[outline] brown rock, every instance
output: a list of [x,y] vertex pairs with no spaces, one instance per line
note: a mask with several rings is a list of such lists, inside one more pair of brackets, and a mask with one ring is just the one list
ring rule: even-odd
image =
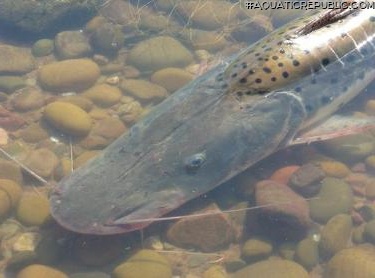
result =
[[0,73],[18,73],[20,74],[29,72],[35,68],[35,61],[31,54],[27,49],[8,45],[0,45]]
[[0,126],[5,129],[9,131],[13,131],[18,129],[24,125],[25,124],[25,120],[20,116],[7,110],[0,105]]
[[310,196],[318,191],[320,187],[320,182],[325,176],[324,171],[317,165],[309,163],[302,166],[292,174],[289,183],[290,186],[298,192],[306,196]]
[[158,101],[162,100],[167,97],[168,94],[166,90],[162,87],[156,84],[143,80],[130,79],[126,79],[121,82],[120,86],[123,91],[141,100],[146,101]]

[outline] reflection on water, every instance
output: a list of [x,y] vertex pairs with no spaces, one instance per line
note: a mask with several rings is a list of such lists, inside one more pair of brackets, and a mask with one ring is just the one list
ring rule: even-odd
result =
[[[301,13],[297,10],[258,11],[241,9],[237,1],[189,1],[171,0],[137,1],[111,0],[104,2],[92,1],[99,14],[76,29],[61,29],[50,38],[41,32],[27,44],[16,42],[21,38],[15,31],[10,43],[4,39],[0,46],[0,142],[2,153],[0,163],[0,240],[1,277],[63,277],[190,277],[309,277],[353,277],[370,277],[375,271],[373,264],[375,253],[372,245],[375,241],[375,141],[372,132],[361,133],[318,143],[296,146],[278,152],[211,192],[191,201],[146,229],[116,236],[85,236],[66,231],[51,219],[48,195],[57,182],[98,154],[166,98],[183,86],[215,65],[225,63],[225,59]],[[372,86],[346,109],[360,117],[375,116],[375,101]],[[50,23],[61,28],[52,16]],[[28,28],[17,26],[25,31],[32,37]]]

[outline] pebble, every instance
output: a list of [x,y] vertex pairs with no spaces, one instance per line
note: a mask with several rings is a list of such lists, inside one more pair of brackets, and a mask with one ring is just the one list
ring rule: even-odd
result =
[[310,196],[315,194],[319,191],[321,184],[320,185],[321,180],[325,177],[325,173],[323,171],[319,166],[312,163],[307,164],[303,165],[290,176],[289,185],[296,191],[300,193],[305,196]]
[[73,95],[71,96],[65,96],[61,98],[58,99],[59,102],[67,102],[75,105],[79,107],[85,111],[88,112],[93,108],[93,102],[89,99],[85,97],[78,95]]
[[15,134],[18,136],[26,142],[31,143],[36,143],[40,142],[49,137],[49,135],[45,128],[40,125],[40,123],[32,123],[25,128],[21,130],[20,130]]
[[250,262],[258,261],[258,260],[266,258],[272,254],[273,248],[272,243],[266,240],[265,240],[258,238],[252,238],[248,240],[247,240],[242,247],[241,255],[244,260]]
[[320,161],[319,164],[321,168],[327,176],[339,178],[344,178],[350,174],[350,169],[343,163],[338,161],[330,160],[322,160],[324,161]]
[[3,191],[8,194],[9,199],[11,203],[11,206],[14,207],[17,205],[22,193],[22,189],[20,185],[14,181],[13,180],[5,179],[0,179],[0,190]]
[[69,59],[62,61],[56,62],[44,65],[39,69],[38,76],[39,81],[42,87],[48,90],[61,92],[66,91],[78,91],[86,89],[92,86],[96,82],[100,75],[100,70],[97,64],[92,61],[88,59]]
[[281,239],[297,239],[304,236],[311,223],[309,215],[309,210],[307,201],[292,190],[288,186],[269,180],[264,180],[256,184],[255,193],[255,197],[256,205],[260,207],[257,211],[257,218],[259,223],[261,223],[265,233],[267,233],[271,236]]
[[288,184],[291,176],[295,171],[299,169],[300,166],[296,165],[290,165],[288,166],[287,166],[280,168],[273,173],[270,178],[270,180],[272,180],[276,182],[284,184]]
[[132,101],[122,104],[118,109],[118,114],[122,121],[129,125],[133,124],[138,121],[141,117],[144,111],[141,105],[138,101],[132,100]]
[[216,52],[222,49],[230,44],[230,43],[222,33],[221,31],[211,31],[196,29],[188,28],[190,29],[184,29],[180,34],[183,40],[194,49],[203,49],[212,52]]
[[40,176],[46,178],[50,177],[53,174],[54,170],[57,166],[59,161],[58,158],[55,153],[46,148],[41,148],[33,150],[26,156],[26,157],[23,163],[30,169],[35,173]]
[[339,251],[347,247],[349,240],[351,236],[352,224],[352,220],[350,215],[344,214],[338,214],[330,219],[326,225],[323,228],[321,232],[321,237],[319,243],[319,250],[321,255],[325,258],[330,258]]
[[0,146],[7,145],[8,143],[9,138],[8,134],[6,130],[2,128],[0,128]]
[[134,255],[124,262],[115,268],[112,274],[112,278],[141,278],[172,278],[172,271],[169,261],[161,255],[155,251],[149,250],[144,249],[139,251]]
[[251,277],[262,278],[268,278],[272,277],[283,278],[308,278],[309,276],[302,266],[292,261],[286,260],[276,259],[271,260],[267,260],[258,262],[245,267],[242,269],[232,274],[231,278],[247,278]]
[[168,92],[172,93],[176,91],[185,85],[192,80],[193,80],[194,76],[188,72],[182,69],[178,68],[167,68],[156,71],[151,77],[152,82],[161,86],[165,88]]
[[130,95],[142,101],[160,101],[164,99],[169,95],[166,89],[158,85],[145,80],[130,79],[126,79],[120,83],[120,87],[125,93]]
[[26,89],[22,90],[18,93],[12,95],[11,98],[11,103],[15,110],[21,112],[38,109],[44,105],[44,97],[43,95],[38,89],[34,88],[24,88]]
[[367,245],[363,245],[345,249],[337,253],[328,263],[325,269],[324,273],[323,278],[369,278],[374,277],[375,269],[375,250],[374,246]]
[[26,122],[25,121],[21,116],[15,113],[9,111],[1,106],[0,107],[0,126],[4,129],[10,131],[14,131],[25,125]]
[[36,264],[32,264],[24,268],[17,274],[16,278],[68,278],[68,276],[62,272],[51,267],[43,265]]
[[26,83],[24,78],[19,76],[3,75],[4,76],[0,76],[0,90],[4,92],[9,94],[14,92],[17,90],[22,88],[26,86]]
[[61,102],[57,101],[49,104],[45,107],[44,113],[44,117],[51,125],[65,133],[72,135],[78,136],[82,136],[88,134],[92,127],[92,122],[90,116],[83,110],[79,107],[73,104],[65,102]]
[[92,51],[89,39],[86,34],[80,31],[63,31],[58,33],[55,37],[54,41],[55,49],[57,56],[62,59],[69,59],[85,57],[91,54]]
[[54,51],[54,41],[50,39],[40,39],[33,44],[32,49],[32,54],[36,57],[41,57],[49,55]]
[[368,114],[370,116],[375,116],[375,100],[368,100],[365,105],[365,109],[364,109],[366,114]]
[[320,223],[326,223],[329,219],[338,214],[344,213],[349,213],[353,205],[353,196],[352,191],[349,185],[345,182],[339,179],[330,177],[323,179],[321,189],[315,199],[309,200],[310,214],[311,218],[316,221]]
[[123,47],[124,43],[124,34],[122,33],[121,26],[109,22],[99,24],[91,36],[91,42],[95,49],[99,52],[110,56],[115,54]]
[[375,244],[375,219],[374,219],[365,224],[364,229],[363,236],[366,241],[371,243],[374,244]]
[[39,193],[29,193],[24,193],[21,197],[18,204],[16,211],[16,218],[23,224],[29,226],[39,226],[43,224],[50,216],[49,199]]
[[234,240],[234,232],[229,219],[226,214],[216,213],[220,211],[219,209],[214,203],[204,209],[194,213],[205,213],[213,211],[215,213],[210,215],[199,217],[181,219],[174,223],[167,229],[166,239],[176,246],[187,247],[194,247],[206,252],[216,251],[223,247],[227,246]]
[[9,179],[14,181],[19,184],[22,184],[23,180],[23,178],[21,170],[19,166],[12,162],[0,159],[0,178],[3,179]]
[[189,65],[193,60],[193,56],[188,49],[185,48],[180,42],[175,39],[171,37],[165,36],[159,36],[146,40],[142,41],[136,45],[130,50],[128,58],[128,63],[132,65],[141,70],[148,71],[153,71],[164,68],[171,67],[183,67]]
[[297,262],[307,269],[310,270],[314,267],[319,263],[319,258],[318,243],[314,240],[310,238],[306,238],[298,243],[296,249],[294,257],[295,257],[296,262]]
[[22,74],[27,73],[35,69],[35,61],[28,49],[24,48],[7,45],[0,45],[0,74],[10,74],[8,73]]
[[94,103],[99,106],[104,107],[108,107],[113,105],[119,102],[122,96],[121,90],[117,87],[106,84],[100,84],[92,87],[85,91],[81,94],[80,95],[91,100]]
[[86,151],[80,154],[74,161],[74,168],[76,169],[88,162],[89,160],[93,158],[99,154],[99,151],[91,150],[93,151]]
[[364,235],[365,223],[360,224],[360,225],[353,228],[352,237],[352,239],[353,243],[358,244],[364,243],[365,241]]

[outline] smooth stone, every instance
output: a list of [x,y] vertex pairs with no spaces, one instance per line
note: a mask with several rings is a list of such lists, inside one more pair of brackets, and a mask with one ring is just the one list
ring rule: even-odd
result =
[[374,137],[368,134],[361,133],[363,134],[358,134],[341,137],[319,143],[327,153],[330,154],[337,159],[343,161],[352,162],[356,162],[363,159],[368,156],[375,152],[375,142]]
[[168,278],[172,278],[172,270],[170,264],[167,259],[158,253],[154,251],[144,249],[139,251],[134,255],[124,262],[115,268],[112,274],[113,278]]
[[281,258],[293,261],[294,260],[297,246],[298,245],[294,242],[284,242],[283,244],[282,242],[278,248],[278,253],[279,253]]
[[23,224],[27,226],[39,226],[46,222],[46,221],[50,216],[50,211],[49,202],[48,198],[40,194],[36,193],[33,193],[24,193],[21,197],[18,203],[16,210],[16,218]]
[[148,71],[153,71],[164,68],[171,67],[183,67],[189,65],[193,60],[193,56],[188,49],[185,48],[180,42],[175,39],[171,37],[165,36],[159,36],[146,40],[142,41],[132,48],[129,53],[128,59],[128,63],[132,65],[141,70]]
[[372,220],[365,224],[363,234],[364,239],[368,242],[375,244],[375,220]]
[[57,166],[59,161],[58,158],[55,153],[46,148],[40,148],[38,149],[32,150],[26,157],[23,163],[36,174],[42,177],[47,178],[51,176]]
[[151,76],[151,80],[152,82],[161,86],[168,90],[171,93],[179,89],[185,85],[192,80],[193,80],[194,76],[190,73],[182,69],[178,68],[166,68],[160,70],[156,72]]
[[320,181],[326,176],[322,169],[318,166],[309,162],[308,164],[303,165],[292,174],[290,178],[289,185],[296,191],[300,193],[305,196],[310,196],[318,192],[320,188]]
[[247,240],[242,247],[241,255],[244,260],[248,261],[253,262],[257,260],[263,259],[267,257],[272,254],[273,248],[272,243],[268,241],[258,238],[252,238],[248,240]]
[[48,138],[49,136],[48,132],[39,124],[41,123],[32,123],[24,129],[20,130],[17,132],[17,136],[18,136],[26,142],[31,143],[37,143],[44,140]]
[[15,95],[14,93],[11,97],[11,103],[15,109],[16,110],[21,112],[38,109],[44,105],[44,97],[43,95],[38,89],[34,88],[26,88]]
[[91,36],[91,42],[95,49],[99,52],[108,55],[113,55],[124,46],[124,34],[122,33],[121,26],[109,22],[105,22],[96,28]]
[[249,265],[238,271],[232,274],[231,278],[248,278],[252,277],[261,278],[268,278],[272,277],[283,278],[308,278],[309,276],[302,266],[292,261],[279,259],[275,259],[269,260],[262,261]]
[[32,54],[36,57],[41,57],[49,55],[54,51],[54,41],[50,39],[40,39],[33,44],[32,49]]
[[349,213],[352,207],[353,203],[353,194],[351,189],[349,185],[345,182],[339,179],[330,177],[323,179],[321,189],[318,194],[315,198],[309,201],[310,213],[311,218],[316,221],[320,223],[326,223],[329,219],[338,214],[345,213],[343,214]]
[[318,162],[321,168],[327,176],[332,177],[340,178],[344,178],[350,174],[350,169],[343,163],[338,161],[330,160],[325,160]]
[[58,57],[62,59],[71,59],[85,57],[91,54],[92,51],[89,39],[86,34],[80,31],[62,31],[57,34],[54,40],[55,50]]
[[64,102],[55,102],[48,104],[45,108],[44,113],[44,117],[51,125],[65,133],[78,136],[82,136],[88,134],[92,127],[92,122],[90,116],[83,110],[79,107],[73,104]]
[[327,258],[331,257],[338,252],[343,249],[347,247],[351,235],[352,225],[353,227],[351,216],[346,214],[340,214],[331,218],[328,222],[323,228],[321,232],[321,237],[319,243],[319,250],[322,257]]
[[293,173],[301,167],[297,165],[289,165],[280,168],[273,172],[269,179],[279,183],[287,185],[288,184]]
[[180,34],[185,43],[197,50],[202,49],[212,52],[216,52],[222,49],[231,43],[225,38],[220,31],[209,31],[197,29],[184,29]]
[[309,215],[309,209],[307,201],[287,186],[271,180],[264,180],[257,183],[255,187],[255,196],[256,206],[260,206],[257,210],[257,219],[265,233],[266,233],[275,238],[283,240],[295,240],[304,237],[311,222]]
[[2,128],[9,131],[14,131],[20,128],[25,125],[26,122],[24,118],[17,113],[12,112],[4,108],[0,104],[0,124],[1,128]]
[[[34,58],[31,54],[28,49],[7,45],[0,45],[0,74],[10,74],[8,73],[22,74],[27,73],[35,69],[35,62]],[[0,5],[1,8],[1,2]],[[1,9],[0,12],[1,15]]]
[[304,267],[309,270],[311,269],[319,263],[319,256],[318,243],[310,238],[306,238],[298,243],[296,249],[295,256],[295,260]]
[[100,106],[104,107],[108,107],[113,105],[119,102],[122,96],[122,93],[120,89],[114,86],[113,86],[106,84],[100,84],[92,87],[85,91],[81,94],[80,95],[89,99],[97,105]]
[[38,78],[41,86],[47,90],[56,91],[78,91],[86,89],[92,86],[100,76],[100,69],[96,63],[88,59],[69,59],[62,61],[56,62],[44,65],[39,69]]
[[120,118],[123,121],[127,124],[133,124],[138,121],[141,117],[144,111],[141,105],[138,101],[133,100],[128,102],[121,105],[117,110]]
[[364,230],[366,225],[367,224],[363,223],[362,224],[353,228],[352,237],[352,239],[353,243],[357,244],[361,244],[365,242],[364,234]]
[[362,245],[345,249],[339,252],[330,260],[325,268],[323,278],[370,278],[374,277],[375,271],[375,250],[374,246],[368,245]]
[[43,265],[36,264],[32,264],[24,268],[17,274],[16,278],[68,278],[68,276],[62,272],[51,267]]
[[58,99],[59,102],[67,102],[77,106],[84,110],[84,111],[89,112],[93,107],[93,102],[89,99],[85,97],[78,95],[73,95],[71,96],[65,96],[61,98]]
[[172,224],[168,229],[166,235],[167,240],[176,246],[185,247],[194,247],[206,252],[216,251],[225,246],[227,246],[234,240],[234,231],[230,220],[225,213],[221,214],[219,209],[216,204],[212,204],[201,210],[194,213],[203,213],[214,212],[213,214],[200,217],[189,218],[181,219]]
[[149,82],[149,81],[133,79],[126,79],[121,82],[120,87],[125,93],[129,94],[142,101],[160,101],[164,99],[168,96],[168,93],[166,89],[156,84]]
[[26,83],[23,77],[17,76],[0,76],[0,90],[4,91],[4,92],[9,94],[13,92],[26,86]]
[[368,114],[370,116],[375,116],[375,99],[371,99],[367,101],[365,105],[365,109],[364,109],[366,114]]
[[22,184],[23,180],[22,172],[20,167],[14,163],[6,160],[0,159],[0,178],[3,179],[9,179],[14,181],[19,184]]
[[121,135],[127,131],[127,129],[120,119],[110,117],[112,118],[105,118],[96,122],[92,130],[92,134],[98,135],[108,139],[113,140],[117,138]]
[[3,191],[8,194],[9,199],[11,203],[12,208],[13,207],[17,205],[22,193],[22,188],[19,184],[12,180],[6,179],[0,179],[0,190]]
[[6,191],[0,190],[0,220],[1,222],[5,220],[8,217],[12,207],[12,203],[10,197]]
[[78,168],[85,164],[90,160],[99,154],[99,151],[86,151],[82,153],[74,160],[74,164],[75,168]]

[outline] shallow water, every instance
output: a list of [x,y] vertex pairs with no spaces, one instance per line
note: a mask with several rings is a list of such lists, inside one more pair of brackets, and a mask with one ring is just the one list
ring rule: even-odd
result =
[[[155,277],[164,277],[246,277],[251,274],[232,273],[246,269],[257,262],[272,262],[270,266],[252,273],[258,277],[304,277],[322,277],[332,256],[342,249],[349,248],[348,261],[353,260],[363,272],[347,274],[345,261],[338,261],[338,268],[343,270],[334,277],[367,277],[375,272],[370,263],[373,257],[375,207],[373,201],[375,197],[375,142],[371,131],[324,143],[316,143],[293,147],[280,151],[214,190],[186,204],[170,215],[171,219],[158,221],[144,230],[113,236],[91,236],[75,234],[65,230],[50,218],[47,197],[54,184],[93,157],[178,88],[276,28],[299,15],[299,10],[252,12],[241,9],[237,1],[185,1],[132,1],[111,0],[98,7],[98,15],[85,25],[77,26],[73,33],[58,33],[56,37],[39,36],[50,40],[35,45],[36,38],[26,42],[15,32],[8,31],[0,46],[22,46],[15,59],[16,69],[2,70],[0,76],[17,78],[0,81],[0,142],[3,153],[0,166],[1,210],[0,239],[1,277],[41,277],[43,271],[62,271],[45,277]],[[83,66],[79,63],[67,66],[66,83],[53,76],[41,76],[41,68],[56,61],[86,57],[100,66],[100,75],[94,68],[84,75],[77,85],[68,70]],[[369,86],[364,93],[344,109],[360,116],[375,114],[373,86]],[[274,261],[281,258],[297,262],[284,274],[266,272]],[[135,51],[146,40],[162,36],[178,40],[161,48],[154,45]],[[369,253],[352,255],[350,247],[364,244],[369,244]],[[55,107],[48,113],[45,109],[49,104],[62,100],[74,106]],[[270,179],[268,190],[260,197],[260,181]],[[302,192],[299,185],[309,179],[313,180]],[[290,176],[297,168],[301,173],[290,182]],[[297,214],[297,219],[287,217],[283,210]],[[179,217],[198,213],[201,217]],[[271,217],[268,215],[270,208],[276,208]],[[290,184],[296,192],[281,185]],[[176,68],[165,72],[159,70],[170,67]],[[144,80],[152,83],[138,83],[133,80]],[[97,84],[107,84],[98,89]],[[327,189],[323,195],[322,184]],[[28,67],[28,58],[33,60]],[[77,106],[83,108],[76,113]],[[53,268],[45,270],[44,265]]]

